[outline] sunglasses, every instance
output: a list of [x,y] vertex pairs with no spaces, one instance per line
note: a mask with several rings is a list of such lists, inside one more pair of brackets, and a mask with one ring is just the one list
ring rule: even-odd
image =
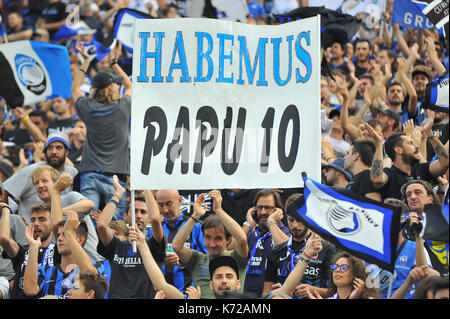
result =
[[276,207],[272,206],[258,205],[257,204],[256,208],[258,211],[262,211],[264,208],[266,211],[270,211],[274,209]]
[[344,272],[350,269],[351,268],[353,267],[350,266],[345,264],[339,265],[335,264],[331,264],[330,267],[332,271],[336,271],[338,268],[340,272]]

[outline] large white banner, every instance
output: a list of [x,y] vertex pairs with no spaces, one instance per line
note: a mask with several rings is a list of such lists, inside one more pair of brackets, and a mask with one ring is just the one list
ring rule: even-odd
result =
[[303,187],[301,172],[306,171],[309,177],[320,180],[320,31],[319,16],[277,26],[258,26],[213,19],[153,19],[136,21],[133,54],[133,95],[132,99],[130,185],[132,190],[147,189],[278,188]]

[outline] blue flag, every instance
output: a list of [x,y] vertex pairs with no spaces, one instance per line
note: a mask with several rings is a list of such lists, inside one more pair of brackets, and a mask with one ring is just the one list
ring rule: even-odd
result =
[[400,25],[400,26],[413,28],[416,29],[434,29],[434,25],[421,11],[411,0],[394,0],[394,2],[391,21]]
[[79,22],[72,25],[69,25],[65,24],[61,25],[60,29],[56,32],[54,36],[54,40],[60,40],[58,39],[68,38],[79,35],[87,35],[96,33],[97,31],[96,29],[92,29],[86,22],[82,21]]
[[150,15],[133,9],[123,8],[118,11],[115,17],[114,21],[113,34],[116,39],[122,43],[122,47],[129,52],[133,52],[133,47],[134,27],[136,19],[147,19],[154,18]]
[[59,96],[63,98],[70,98],[72,81],[71,76],[69,56],[67,48],[63,46],[36,41],[17,41],[0,45],[0,94],[6,99],[8,106],[14,107],[32,104]]
[[392,206],[375,201],[345,189],[332,188],[314,181],[308,178],[304,178],[304,196],[305,204],[297,211],[302,222],[309,228],[338,247],[366,261],[377,265],[384,269],[393,272],[396,258],[396,250],[400,228],[400,209]]

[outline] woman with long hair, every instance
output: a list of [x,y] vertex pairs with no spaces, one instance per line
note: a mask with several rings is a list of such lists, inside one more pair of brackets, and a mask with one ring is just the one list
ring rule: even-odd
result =
[[[362,260],[353,256],[345,251],[340,251],[331,260],[329,276],[329,282],[328,299],[379,299],[380,297],[376,288],[368,288],[366,284],[369,274],[366,270],[366,266]],[[322,297],[313,290],[309,290],[308,293],[310,299],[322,299]]]

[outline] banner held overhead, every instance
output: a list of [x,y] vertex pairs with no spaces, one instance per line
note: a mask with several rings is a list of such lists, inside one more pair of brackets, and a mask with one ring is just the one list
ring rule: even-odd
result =
[[310,177],[320,178],[320,17],[315,17],[277,26],[257,26],[228,21],[208,19],[137,19],[135,27],[133,57],[133,86],[131,136],[131,189],[165,189],[169,188],[188,189],[301,187],[303,183],[300,172],[306,171]]

